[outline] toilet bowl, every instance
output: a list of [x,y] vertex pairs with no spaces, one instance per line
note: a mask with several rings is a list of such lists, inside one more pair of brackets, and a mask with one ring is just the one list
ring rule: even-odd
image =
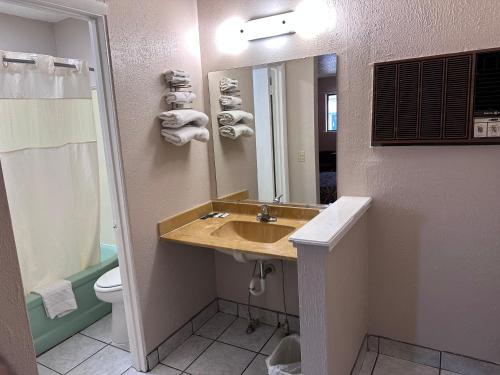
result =
[[113,344],[127,350],[129,349],[129,343],[125,315],[121,278],[119,267],[117,267],[102,275],[94,284],[94,288],[97,298],[102,301],[107,302],[112,304],[112,338]]

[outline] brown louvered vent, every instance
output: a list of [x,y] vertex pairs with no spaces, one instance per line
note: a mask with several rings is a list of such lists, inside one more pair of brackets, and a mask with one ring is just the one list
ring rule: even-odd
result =
[[472,61],[471,56],[461,56],[447,59],[446,74],[446,85],[444,133],[444,138],[466,138],[468,134],[468,130],[470,107],[469,97],[470,95],[471,65]]
[[477,52],[464,53],[374,64],[374,91],[372,145],[412,145],[435,144],[469,144],[500,143],[499,139],[481,138],[473,138],[472,118],[474,77],[473,72],[474,62],[477,56]]
[[416,139],[418,134],[418,112],[419,92],[420,70],[420,62],[411,62],[411,63],[398,64],[398,89],[397,112],[397,124],[396,126],[398,139]]
[[420,139],[441,139],[443,103],[445,69],[445,59],[437,59],[439,60],[426,61],[422,62],[421,102],[420,111]]
[[375,81],[375,105],[377,109],[375,113],[374,124],[374,138],[381,140],[389,140],[394,138],[395,117],[396,85],[396,75],[397,69],[395,64],[388,64],[376,68]]

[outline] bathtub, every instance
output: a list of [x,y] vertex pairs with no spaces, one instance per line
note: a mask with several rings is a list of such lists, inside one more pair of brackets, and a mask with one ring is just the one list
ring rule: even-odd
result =
[[116,252],[116,245],[111,245],[101,244],[101,262],[97,265],[80,272],[68,278],[72,283],[78,306],[77,310],[63,317],[52,320],[47,317],[43,305],[40,295],[31,293],[26,297],[27,309],[36,354],[39,355],[78,332],[87,327],[107,314],[111,312],[111,304],[100,301],[96,298],[93,286],[95,282],[102,274],[111,269],[118,266],[118,262]]

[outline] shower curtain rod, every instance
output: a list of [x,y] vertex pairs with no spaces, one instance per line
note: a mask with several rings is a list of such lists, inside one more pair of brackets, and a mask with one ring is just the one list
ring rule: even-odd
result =
[[[22,59],[8,58],[3,58],[3,62],[14,63],[34,64],[36,64],[35,60]],[[68,64],[64,63],[54,62],[54,66],[61,67],[71,68],[75,68],[77,67],[73,64]],[[89,71],[93,71],[96,70],[92,67],[89,67]]]

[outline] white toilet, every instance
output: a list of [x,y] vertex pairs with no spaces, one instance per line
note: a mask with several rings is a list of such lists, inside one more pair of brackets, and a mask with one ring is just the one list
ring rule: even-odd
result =
[[94,284],[94,288],[97,298],[102,301],[107,302],[112,304],[112,338],[113,344],[127,350],[129,349],[129,343],[126,323],[121,278],[119,267],[117,267],[102,275]]

